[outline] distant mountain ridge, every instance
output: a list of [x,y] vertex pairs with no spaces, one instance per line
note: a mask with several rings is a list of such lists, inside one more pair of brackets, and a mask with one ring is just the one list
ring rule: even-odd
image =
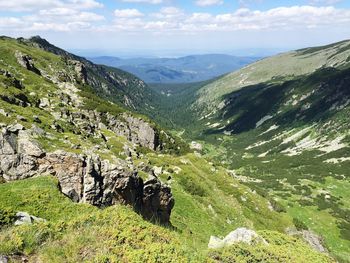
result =
[[194,55],[176,58],[136,58],[124,59],[116,57],[106,56],[88,58],[95,63],[119,68],[136,75],[144,81],[148,83],[187,83],[203,81],[217,77],[241,68],[260,59],[259,57],[242,57],[220,54],[208,54],[204,55]]

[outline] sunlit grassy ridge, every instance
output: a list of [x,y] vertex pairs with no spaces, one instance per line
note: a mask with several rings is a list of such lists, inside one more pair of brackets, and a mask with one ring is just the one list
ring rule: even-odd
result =
[[229,74],[207,85],[198,92],[199,97],[194,107],[201,107],[205,109],[205,114],[210,113],[211,110],[216,110],[225,95],[237,91],[244,87],[270,81],[278,83],[279,82],[288,80],[298,76],[309,74],[323,67],[332,67],[341,68],[349,64],[350,61],[346,59],[350,56],[350,41],[344,41],[324,47],[306,49],[289,52],[261,60],[247,66],[242,69]]

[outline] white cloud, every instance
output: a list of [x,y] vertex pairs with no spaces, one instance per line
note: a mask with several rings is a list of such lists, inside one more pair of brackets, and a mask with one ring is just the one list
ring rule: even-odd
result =
[[[337,28],[350,28],[350,9],[340,9],[329,6],[303,6],[279,7],[264,11],[242,8],[230,13],[223,13],[215,15],[210,13],[187,13],[183,10],[175,7],[170,6],[161,8],[158,13],[144,14],[137,9],[118,9],[114,11],[115,18],[109,21],[105,17],[93,12],[88,12],[70,7],[65,1],[66,5],[57,7],[43,9],[30,15],[26,15],[21,17],[2,17],[0,20],[0,29],[5,32],[22,31],[48,30],[55,31],[67,31],[82,30],[86,31],[113,32],[121,31],[129,33],[142,32],[143,34],[148,33],[165,33],[170,34],[174,32],[181,34],[201,34],[204,32],[229,32],[244,31],[245,35],[251,31],[262,32],[273,31],[285,34],[290,30],[299,31],[310,29],[321,29],[325,31]],[[70,0],[70,4],[76,3],[83,0]]]
[[129,18],[138,17],[142,17],[144,14],[139,11],[140,10],[134,9],[117,9],[114,11],[114,15],[119,18]]
[[159,4],[163,3],[163,0],[121,0],[122,2],[135,3],[140,3],[155,4]]
[[223,4],[223,0],[198,0],[194,3],[196,3],[196,5],[201,6],[206,6],[219,5]]
[[64,0],[66,1],[58,0],[28,0],[22,1],[24,0],[0,0],[0,10],[5,11],[21,12],[24,11],[34,11],[49,8],[70,8],[79,10],[88,9],[99,8],[104,5],[94,0]]
[[309,3],[309,4],[314,5],[333,5],[338,3],[342,1],[343,0],[310,0]]

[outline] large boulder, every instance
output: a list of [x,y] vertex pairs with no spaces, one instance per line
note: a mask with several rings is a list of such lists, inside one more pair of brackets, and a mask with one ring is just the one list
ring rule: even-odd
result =
[[210,242],[209,240],[208,248],[213,249],[217,249],[233,245],[233,244],[242,242],[251,245],[255,243],[262,243],[267,244],[267,242],[254,231],[243,227],[242,228],[238,228],[235,230],[231,232],[223,239],[213,236],[210,237]]
[[142,215],[146,218],[152,220],[156,220],[161,223],[165,223],[169,222],[170,218],[171,211],[174,206],[175,202],[172,196],[170,187],[164,185],[155,177],[148,180],[144,183],[143,191],[142,204]]

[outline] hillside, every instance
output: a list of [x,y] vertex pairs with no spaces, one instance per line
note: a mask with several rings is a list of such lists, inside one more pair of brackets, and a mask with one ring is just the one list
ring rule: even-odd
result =
[[[340,262],[349,262],[350,254],[350,207],[348,194],[350,163],[349,109],[350,95],[350,40],[329,45],[293,51],[261,60],[246,67],[193,89],[184,96],[174,93],[168,99],[164,98],[167,105],[160,109],[169,109],[174,105],[177,110],[171,114],[171,120],[159,120],[166,125],[171,122],[170,127],[178,131],[183,137],[200,142],[204,145],[204,153],[209,157],[228,166],[240,181],[265,197],[278,201],[289,216],[296,218],[309,228],[322,236],[328,249]],[[186,107],[174,103],[183,101]]]
[[147,83],[190,83],[203,81],[211,79],[241,68],[259,59],[255,57],[240,57],[218,54],[208,54],[206,55],[197,55],[175,58],[138,58],[122,59],[114,57],[100,57],[90,58],[94,63],[106,65],[122,69],[135,75]]
[[[127,109],[124,96],[136,103],[139,95],[149,88],[136,78],[121,71],[102,67],[68,53],[37,37],[28,40],[2,37],[0,41],[0,127],[0,259],[16,262],[225,262],[237,261],[246,262],[256,261],[279,262],[334,262],[327,254],[316,252],[314,243],[304,236],[314,234],[300,228],[298,221],[279,209],[280,204],[259,194],[243,184],[229,170],[189,149],[188,145],[145,117]],[[250,228],[258,237],[253,246],[244,242],[233,244],[226,248],[208,249],[208,243],[212,235],[223,236],[238,228]],[[293,236],[285,234],[286,228]]]

